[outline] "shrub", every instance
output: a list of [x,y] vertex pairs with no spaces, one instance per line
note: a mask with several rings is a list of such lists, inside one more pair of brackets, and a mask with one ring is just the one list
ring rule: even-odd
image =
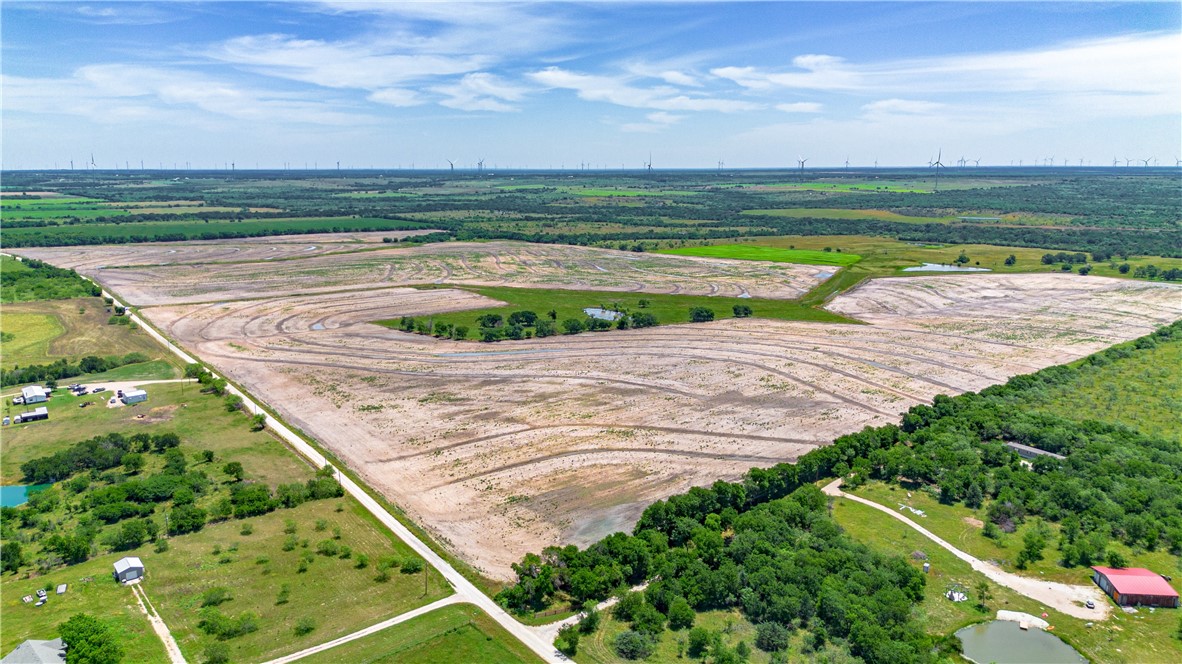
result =
[[203,592],[201,596],[201,607],[217,606],[232,599],[229,589],[222,587],[213,587]]
[[688,603],[684,598],[679,597],[670,604],[668,612],[669,627],[674,630],[687,629],[692,627],[695,617],[695,613]]
[[784,650],[788,647],[790,637],[790,633],[787,627],[778,623],[770,622],[756,625],[756,632],[755,645],[761,650],[768,652],[776,652]]
[[239,533],[243,536],[250,536],[253,532],[253,525],[249,523],[244,523]]
[[690,321],[695,323],[708,322],[715,320],[715,312],[709,308],[703,307],[692,307],[690,310]]
[[369,566],[369,556],[366,554],[359,554],[356,561],[355,566],[358,569],[363,569]]
[[317,546],[317,553],[327,557],[336,557],[340,552],[340,547],[335,540],[326,539],[319,542]]
[[250,612],[243,613],[236,618],[232,618],[223,614],[215,607],[206,607],[199,611],[200,620],[197,626],[200,630],[222,641],[238,637],[258,630],[258,616]]
[[203,652],[203,660],[204,664],[227,664],[231,661],[230,656],[230,648],[225,644],[220,642],[216,642],[209,645]]
[[406,574],[415,574],[420,572],[424,569],[424,564],[422,560],[418,558],[412,558],[403,562],[400,569],[401,573]]
[[283,584],[277,597],[275,604],[280,606],[289,602],[290,590],[290,586],[287,584]]
[[648,637],[635,631],[627,631],[618,635],[613,643],[613,647],[617,655],[624,659],[633,660],[645,659],[653,653],[654,645]]
[[580,635],[579,632],[574,625],[568,625],[560,629],[554,643],[556,648],[565,655],[573,657],[577,654]]
[[316,624],[314,619],[306,616],[299,619],[294,626],[294,631],[297,636],[303,636],[308,634],[315,630]]

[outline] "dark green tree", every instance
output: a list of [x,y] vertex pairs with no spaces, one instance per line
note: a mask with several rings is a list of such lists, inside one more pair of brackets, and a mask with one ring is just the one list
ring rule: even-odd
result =
[[59,626],[59,634],[67,647],[66,664],[116,664],[122,660],[124,653],[116,637],[107,624],[88,614],[80,613],[73,616]]

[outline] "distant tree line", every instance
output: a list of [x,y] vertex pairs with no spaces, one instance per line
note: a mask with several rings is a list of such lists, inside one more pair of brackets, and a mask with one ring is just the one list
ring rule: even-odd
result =
[[29,383],[41,383],[54,382],[87,374],[102,373],[118,367],[151,361],[148,356],[139,352],[134,352],[121,356],[85,356],[72,365],[65,357],[48,364],[40,365],[32,365],[10,369],[0,368],[0,386],[8,386]]

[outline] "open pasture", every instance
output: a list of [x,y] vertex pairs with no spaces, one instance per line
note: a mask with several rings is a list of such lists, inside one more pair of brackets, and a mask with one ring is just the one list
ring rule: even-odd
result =
[[[147,307],[142,311],[150,321],[271,406],[296,427],[314,437],[464,559],[494,578],[506,578],[521,555],[555,543],[588,543],[616,530],[627,529],[650,501],[719,479],[734,479],[749,468],[789,461],[841,434],[895,421],[901,412],[936,395],[975,390],[1133,338],[1182,315],[1178,286],[1075,276],[973,275],[890,280],[836,298],[830,309],[874,324],[852,325],[746,319],[484,345],[437,340],[386,329],[361,320],[398,317],[402,303],[382,308],[383,291],[334,293],[332,305],[348,312],[354,300],[366,316],[343,316],[319,330],[325,298],[280,297],[258,310],[246,302]],[[275,307],[288,307],[284,324],[276,325]]]
[[699,247],[689,247],[665,250],[660,253],[687,256],[698,256],[763,261],[800,263],[813,265],[840,266],[852,265],[860,260],[860,255],[839,252],[798,249],[783,249],[751,245],[712,245]]
[[[207,266],[183,265],[101,270],[80,266],[80,273],[95,278],[136,305],[171,304],[404,285],[448,283],[489,286],[505,286],[784,299],[799,297],[829,275],[815,266],[645,254],[593,248],[508,242],[471,243],[449,242],[406,248],[384,249],[356,254],[321,255],[299,260],[226,264],[212,271]],[[85,256],[92,250],[21,250],[54,262],[54,255]],[[105,260],[105,264],[119,264],[117,254]],[[97,251],[118,253],[119,248],[102,247]],[[75,264],[89,259],[74,258]]]
[[[142,331],[131,330],[128,326],[106,324],[110,315],[100,298],[76,298],[68,300],[53,300],[5,304],[0,330],[13,335],[13,340],[2,342],[3,366],[7,368],[32,364],[46,364],[61,358],[67,358],[73,361],[88,355],[109,356],[140,352],[152,358],[165,358],[163,350]],[[171,368],[165,377],[172,377]]]

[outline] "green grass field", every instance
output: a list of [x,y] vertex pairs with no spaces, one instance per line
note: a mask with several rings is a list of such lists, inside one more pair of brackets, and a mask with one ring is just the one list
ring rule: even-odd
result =
[[786,249],[751,245],[734,244],[730,245],[716,245],[662,250],[657,253],[691,256],[703,256],[708,257],[830,266],[849,266],[861,260],[861,256],[842,252],[831,252],[803,249]]
[[1131,357],[1102,366],[1082,364],[1080,376],[1074,381],[1045,391],[1031,402],[1032,409],[1049,411],[1063,417],[1080,420],[1093,419],[1130,426],[1150,435],[1165,437],[1182,443],[1182,380],[1179,376],[1179,369],[1182,365],[1182,343],[1167,343],[1148,350],[1139,350]]
[[468,604],[457,604],[444,607],[374,634],[309,657],[304,660],[310,664],[333,664],[339,662],[354,664],[432,664],[440,661],[488,664],[530,664],[542,661],[478,608]]
[[[403,561],[416,557],[408,547],[379,525],[355,500],[346,497],[312,502],[253,518],[208,525],[197,533],[171,538],[169,550],[158,554],[151,543],[127,553],[102,553],[83,565],[109,575],[109,565],[123,555],[140,555],[148,569],[145,589],[189,659],[196,662],[213,639],[197,629],[199,593],[213,586],[229,587],[235,599],[220,608],[232,616],[249,610],[260,616],[259,631],[228,641],[235,661],[257,661],[308,647],[446,596],[451,591],[436,573],[403,575],[394,570],[387,582],[378,582],[375,566],[384,555]],[[204,448],[216,452],[215,463],[190,462],[219,483],[227,480],[220,468],[229,461],[242,462],[248,479],[273,486],[285,482],[301,482],[313,476],[312,469],[266,432],[249,432],[245,415],[226,411],[220,398],[198,393],[195,385],[161,384],[148,386],[149,402],[110,410],[101,403],[106,394],[81,398],[60,394],[50,399],[51,420],[7,427],[3,441],[3,480],[6,485],[20,481],[19,464],[27,459],[53,453],[81,439],[102,433],[175,432],[182,438],[182,450],[189,459]],[[20,633],[51,638],[59,618],[51,612],[32,614]],[[18,577],[6,576],[2,590],[5,604],[28,591],[30,566]],[[354,550],[349,559],[314,554],[318,542],[331,539]],[[60,507],[50,516],[69,532],[78,516]],[[299,545],[291,551],[283,551],[286,522],[294,521]],[[293,627],[300,618],[312,618],[317,626],[311,633],[297,637]],[[363,570],[356,567],[357,557],[364,553],[373,562]],[[76,566],[52,572],[74,580]],[[284,585],[289,586],[289,602],[276,603]],[[297,571],[302,557],[312,558],[307,573]],[[158,455],[148,455],[151,473],[155,464],[163,464]],[[101,402],[83,410],[76,406],[83,400]],[[253,532],[243,533],[248,522]]]
[[[689,311],[691,307],[703,306],[715,311],[716,319],[733,318],[733,305],[751,306],[753,317],[824,322],[854,322],[829,312],[805,306],[794,300],[773,300],[767,299],[628,293],[601,291],[577,291],[573,290],[462,286],[458,287],[507,303],[505,306],[432,315],[433,322],[468,326],[470,330],[469,339],[476,338],[478,316],[490,313],[506,316],[514,311],[529,310],[543,316],[554,309],[559,323],[568,318],[586,319],[584,308],[601,306],[609,309],[653,313],[661,324],[689,323]],[[397,328],[399,320],[377,321],[388,327]],[[645,308],[639,306],[640,299],[648,300],[649,306]]]
[[[751,655],[747,661],[753,664],[764,664],[769,661],[770,656],[754,647],[755,627],[737,610],[717,610],[697,613],[694,627],[704,627],[712,631],[724,633],[724,641],[731,649],[743,640],[751,649]],[[629,629],[628,624],[611,619],[609,610],[601,613],[603,617],[600,628],[596,632],[581,637],[578,652],[573,659],[580,664],[621,664],[626,661],[615,654],[612,646],[616,636]],[[687,655],[678,655],[679,641],[686,640],[688,630],[672,631],[667,629],[662,634],[653,655],[644,661],[651,662],[667,662],[694,661]],[[799,652],[799,632],[796,632],[789,652]]]
[[826,208],[791,208],[789,209],[761,209],[743,210],[743,215],[797,218],[854,219],[858,220],[865,219],[909,223],[932,223],[954,221],[957,217],[921,217],[904,215],[884,210],[873,210]]
[[128,326],[106,324],[110,314],[100,298],[76,298],[68,300],[37,301],[6,304],[0,320],[0,331],[13,334],[13,339],[0,345],[2,366],[9,367],[50,363],[62,357],[75,361],[87,355],[109,356],[140,352],[158,362],[151,366],[133,365],[119,368],[117,375],[126,375],[141,379],[154,378],[169,378],[179,375],[177,365],[152,338],[142,331],[132,329]]
[[[833,512],[835,519],[848,534],[871,547],[883,552],[907,557],[911,565],[920,566],[921,562],[910,559],[910,554],[918,549],[928,555],[932,568],[925,590],[925,598],[917,609],[928,632],[934,634],[949,634],[966,625],[989,620],[1000,609],[1021,611],[1037,615],[1049,613],[1047,620],[1055,627],[1054,634],[1071,644],[1091,661],[1116,664],[1177,661],[1182,655],[1182,642],[1172,637],[1178,626],[1178,611],[1161,610],[1151,613],[1146,609],[1132,616],[1116,610],[1110,619],[1087,627],[1086,622],[1057,612],[1004,587],[989,582],[991,598],[985,612],[976,607],[975,587],[984,578],[967,564],[933,543],[917,531],[866,506],[842,499],[835,499]],[[943,596],[955,583],[967,589],[971,600],[954,604]],[[1090,583],[1085,573],[1076,578],[1076,583]],[[922,524],[931,530],[930,517]]]
[[[104,555],[78,565],[57,569],[33,578],[21,578],[7,573],[0,580],[0,612],[3,616],[3,628],[0,632],[0,652],[7,654],[24,640],[57,638],[57,626],[77,613],[87,613],[106,622],[111,628],[125,652],[124,662],[167,662],[168,658],[161,642],[140,610],[131,589],[117,584],[112,577],[112,563],[123,555]],[[37,589],[53,588],[63,583],[68,585],[67,593],[59,596],[51,589],[48,603],[40,607],[20,601],[23,596],[34,595]]]

